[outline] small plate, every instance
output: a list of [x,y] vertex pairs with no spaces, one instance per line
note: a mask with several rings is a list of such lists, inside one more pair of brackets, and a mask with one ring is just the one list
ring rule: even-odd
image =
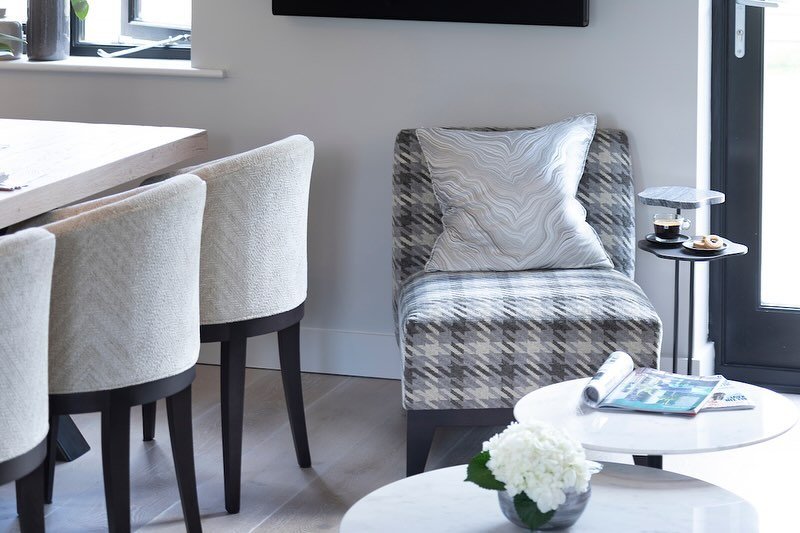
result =
[[666,239],[656,236],[654,232],[646,235],[646,240],[653,243],[657,244],[666,245],[679,245],[691,239],[689,236],[681,234],[677,237],[673,239]]
[[697,253],[711,254],[718,253],[724,251],[727,247],[727,243],[723,241],[722,247],[716,249],[698,248],[694,247],[695,239],[691,239],[682,243],[683,247],[690,251]]

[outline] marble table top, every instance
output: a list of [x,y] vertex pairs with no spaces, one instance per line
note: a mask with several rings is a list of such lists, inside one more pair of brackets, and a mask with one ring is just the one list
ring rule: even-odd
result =
[[589,377],[546,386],[530,393],[521,399],[514,408],[514,416],[518,421],[541,420],[559,427],[581,442],[586,449],[635,455],[660,455],[697,453],[739,448],[768,440],[781,435],[793,427],[798,419],[797,410],[790,400],[768,389],[737,382],[744,394],[756,404],[755,409],[708,412],[701,412],[693,417],[621,411],[596,410],[581,403],[581,393]]
[[646,205],[685,209],[696,209],[708,205],[719,204],[725,202],[725,194],[721,192],[710,190],[704,190],[680,186],[664,186],[660,187],[650,187],[639,193],[638,196],[641,202]]
[[[674,532],[715,533],[723,531],[758,532],[758,513],[752,505],[738,496],[714,485],[689,477],[652,468],[606,463],[603,471],[592,478],[592,494],[586,509],[576,524],[568,530],[573,533],[604,532]],[[466,476],[466,464],[427,472],[391,483],[369,494],[357,502],[345,515],[340,526],[340,533],[405,533],[409,532],[516,533],[524,531],[506,520],[500,511],[496,493],[463,481]]]

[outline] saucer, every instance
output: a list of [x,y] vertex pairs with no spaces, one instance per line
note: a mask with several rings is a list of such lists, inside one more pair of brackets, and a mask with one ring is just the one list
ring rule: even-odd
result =
[[679,245],[691,239],[689,236],[681,234],[679,236],[672,239],[666,239],[656,236],[654,232],[646,235],[646,240],[653,243],[663,245]]
[[692,239],[682,243],[683,247],[688,250],[692,252],[697,253],[710,254],[719,253],[723,251],[728,247],[727,243],[723,241],[722,247],[716,249],[698,248],[694,246],[695,241],[696,240]]

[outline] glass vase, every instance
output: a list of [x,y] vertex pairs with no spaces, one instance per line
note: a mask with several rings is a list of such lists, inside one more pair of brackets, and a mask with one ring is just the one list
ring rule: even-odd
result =
[[[558,507],[549,521],[534,531],[545,531],[565,529],[575,524],[587,506],[591,493],[591,485],[586,492],[580,493],[573,491],[565,491],[566,498],[565,502]],[[529,529],[527,525],[522,522],[518,515],[514,506],[513,499],[506,491],[498,491],[498,498],[501,510],[508,520],[520,527],[525,529]]]
[[27,38],[27,52],[29,60],[42,61],[62,60],[69,56],[70,48],[70,0],[29,0],[28,7]]

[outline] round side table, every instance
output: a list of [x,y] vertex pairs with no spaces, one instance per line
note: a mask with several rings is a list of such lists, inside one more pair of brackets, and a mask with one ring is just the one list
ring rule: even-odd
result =
[[[752,505],[738,496],[719,487],[690,477],[645,467],[607,463],[602,472],[592,477],[592,494],[586,509],[576,524],[568,530],[573,533],[646,532],[654,531],[708,533],[735,531],[742,533],[757,532],[759,527],[758,514]],[[339,532],[344,533],[405,533],[409,532],[518,533],[522,530],[508,521],[501,513],[496,491],[485,490],[465,481],[466,464],[427,472],[391,483],[367,495],[351,507],[342,520]]]
[[695,262],[708,262],[743,255],[748,252],[747,246],[723,239],[727,246],[723,251],[709,254],[688,251],[681,245],[674,247],[666,247],[643,239],[638,242],[638,248],[663,259],[673,260],[675,264],[674,287],[673,352],[673,372],[677,373],[678,357],[679,308],[680,296],[680,262],[689,262],[689,301],[687,374],[692,375],[692,365],[694,334],[694,284]]
[[695,416],[663,415],[625,411],[598,410],[584,405],[581,400],[582,392],[590,378],[583,378],[542,387],[524,396],[514,407],[514,416],[519,422],[540,421],[555,425],[574,437],[588,450],[628,454],[652,459],[646,464],[660,468],[662,455],[702,453],[738,448],[763,442],[782,435],[797,423],[798,411],[792,402],[783,396],[765,388],[737,382],[736,386],[755,404],[754,409],[706,412],[701,412]]

